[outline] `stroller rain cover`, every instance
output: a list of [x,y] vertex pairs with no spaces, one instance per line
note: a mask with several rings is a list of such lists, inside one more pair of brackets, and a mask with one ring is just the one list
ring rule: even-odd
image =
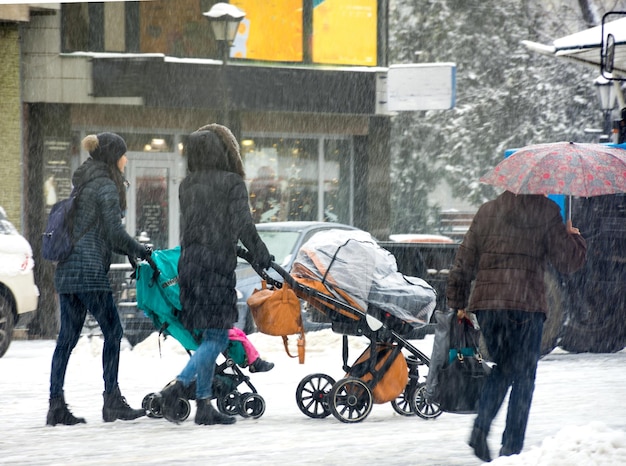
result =
[[298,253],[292,269],[292,276],[316,280],[322,282],[333,296],[343,302],[347,301],[335,290],[340,290],[349,296],[365,313],[369,305],[374,305],[389,312],[396,317],[418,328],[428,323],[436,304],[436,292],[427,282],[420,278],[405,276],[398,271],[395,258],[391,253],[379,246],[370,234],[362,231],[332,229],[314,234],[302,247]]

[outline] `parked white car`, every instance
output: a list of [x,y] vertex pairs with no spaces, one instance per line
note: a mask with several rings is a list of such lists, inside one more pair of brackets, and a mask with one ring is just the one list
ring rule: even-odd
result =
[[0,206],[0,358],[5,354],[11,342],[14,326],[28,323],[34,315],[37,308],[39,296],[39,290],[34,281],[33,269],[34,264],[31,246],[7,218],[4,209]]

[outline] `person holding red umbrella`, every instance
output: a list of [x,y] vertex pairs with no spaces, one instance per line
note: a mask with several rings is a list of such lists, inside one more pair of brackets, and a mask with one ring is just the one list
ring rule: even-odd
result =
[[558,206],[544,195],[518,194],[506,191],[495,199],[480,206],[457,254],[447,282],[447,300],[449,308],[475,313],[484,336],[488,352],[495,365],[484,386],[469,442],[477,457],[484,461],[492,461],[487,441],[492,422],[500,408],[507,393],[511,389],[500,457],[521,453],[534,389],[537,364],[539,358],[543,324],[548,310],[545,296],[544,273],[549,263],[562,273],[571,273],[581,268],[586,260],[586,243],[578,229],[573,227],[571,221],[563,222]]

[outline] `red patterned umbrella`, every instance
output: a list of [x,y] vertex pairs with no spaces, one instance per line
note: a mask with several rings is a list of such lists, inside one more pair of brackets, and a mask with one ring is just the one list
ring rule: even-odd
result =
[[530,145],[522,148],[498,164],[492,171],[481,177],[479,181],[519,194],[562,194],[581,197],[587,197],[626,192],[626,150],[599,144],[564,142]]

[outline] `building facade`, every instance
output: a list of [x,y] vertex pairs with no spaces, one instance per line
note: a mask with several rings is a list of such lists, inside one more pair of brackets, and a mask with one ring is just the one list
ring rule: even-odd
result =
[[0,192],[0,205],[5,211],[7,216],[16,227],[21,230],[24,224],[23,219],[23,198],[24,182],[28,176],[25,171],[22,141],[21,90],[20,71],[20,54],[19,21],[28,18],[28,7],[24,6],[11,8],[0,6],[0,87],[1,91],[0,106],[0,114],[4,116],[0,121],[0,158],[2,162],[2,184],[3,188]]
[[[11,138],[1,149],[13,148],[6,177],[22,184],[9,190],[18,200],[1,199],[12,208],[11,213],[33,246],[37,280],[42,293],[37,333],[46,333],[56,308],[52,283],[53,268],[40,259],[40,237],[50,206],[70,193],[72,172],[87,156],[79,145],[85,135],[109,130],[120,134],[127,140],[129,161],[126,174],[130,182],[126,227],[132,236],[147,235],[156,248],[174,247],[179,241],[178,185],[187,172],[183,152],[187,134],[210,122],[229,125],[241,143],[253,213],[258,222],[286,220],[326,220],[355,225],[382,239],[389,235],[389,151],[390,117],[377,113],[377,85],[386,65],[387,1],[357,0],[322,2],[287,0],[272,2],[273,16],[250,0],[231,1],[247,13],[228,56],[222,56],[203,13],[216,2],[200,0],[179,0],[175,11],[166,0],[146,2],[120,2],[51,4],[29,9],[27,17],[4,26],[15,36],[1,38],[13,46],[3,49],[12,72],[3,71],[3,105],[8,105],[14,130],[4,121],[2,136]],[[22,176],[10,176],[9,169],[18,171]],[[363,40],[353,41],[354,34],[360,34]]]

